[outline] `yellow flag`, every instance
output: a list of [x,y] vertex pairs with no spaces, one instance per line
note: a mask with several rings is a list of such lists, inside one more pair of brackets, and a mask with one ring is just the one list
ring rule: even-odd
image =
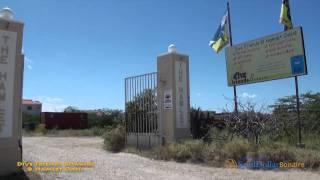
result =
[[282,0],[282,4],[281,9],[280,18],[279,22],[283,24],[284,24],[285,28],[285,30],[292,29],[293,27],[291,17],[290,11],[289,0]]
[[215,53],[217,53],[226,46],[229,42],[229,37],[228,26],[229,24],[228,19],[228,11],[226,11],[226,12],[222,19],[214,36],[210,42],[209,41],[209,46],[217,52]]

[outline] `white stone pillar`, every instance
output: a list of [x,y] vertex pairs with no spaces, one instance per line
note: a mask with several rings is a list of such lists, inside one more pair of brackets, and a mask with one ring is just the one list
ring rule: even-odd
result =
[[191,138],[190,127],[190,114],[189,116],[190,108],[189,67],[189,57],[186,55],[178,53],[174,45],[170,45],[168,49],[168,53],[165,53],[157,57],[158,87],[157,93],[159,104],[159,114],[160,132],[164,138],[165,142],[169,142],[178,141],[184,139]]
[[22,137],[21,133],[22,125],[21,105],[22,97],[23,65],[24,57],[22,54],[23,23],[13,20],[12,13],[9,8],[4,8],[0,13],[0,176],[16,172],[18,171],[17,162],[22,161]]

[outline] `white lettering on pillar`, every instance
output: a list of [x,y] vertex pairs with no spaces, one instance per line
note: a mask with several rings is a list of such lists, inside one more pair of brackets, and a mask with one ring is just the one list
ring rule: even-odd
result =
[[12,137],[13,114],[14,110],[13,104],[14,100],[14,88],[15,66],[16,42],[17,38],[17,34],[14,32],[0,30],[0,138],[5,138]]
[[187,66],[186,62],[182,61],[177,61],[175,62],[176,82],[176,128],[188,128],[188,115],[187,117],[188,109],[188,102],[187,89]]

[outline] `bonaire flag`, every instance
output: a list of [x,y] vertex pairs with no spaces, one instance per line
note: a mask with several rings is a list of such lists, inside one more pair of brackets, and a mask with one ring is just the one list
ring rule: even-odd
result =
[[279,22],[283,24],[284,24],[285,28],[285,30],[292,29],[293,25],[292,24],[290,10],[289,4],[289,0],[282,0],[282,4],[281,9],[280,18]]
[[224,47],[229,43],[229,38],[228,21],[228,11],[226,11],[225,15],[224,15],[218,28],[213,38],[209,43],[209,46],[214,49],[217,53]]

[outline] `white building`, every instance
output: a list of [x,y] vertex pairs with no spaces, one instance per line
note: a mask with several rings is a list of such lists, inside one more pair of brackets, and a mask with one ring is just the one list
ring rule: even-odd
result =
[[34,115],[41,115],[42,109],[42,103],[39,101],[35,101],[28,99],[24,99],[22,103],[22,112],[23,114]]

